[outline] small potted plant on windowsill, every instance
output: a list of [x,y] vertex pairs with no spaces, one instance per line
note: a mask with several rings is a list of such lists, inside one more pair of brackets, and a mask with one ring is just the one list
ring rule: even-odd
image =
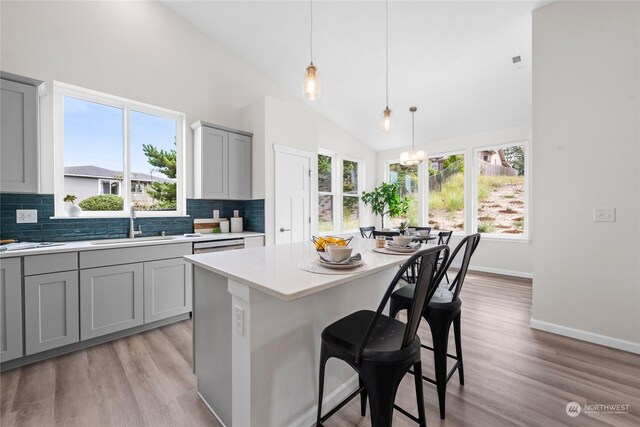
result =
[[68,212],[69,217],[79,217],[82,211],[82,210],[79,206],[75,205],[75,201],[78,197],[74,195],[66,195],[64,199],[64,202],[68,202],[72,204],[68,207],[67,213]]

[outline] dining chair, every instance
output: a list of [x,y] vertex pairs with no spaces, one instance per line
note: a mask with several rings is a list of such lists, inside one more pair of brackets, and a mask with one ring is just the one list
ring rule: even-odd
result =
[[360,227],[359,229],[362,237],[365,238],[373,238],[373,233],[375,230],[376,229],[375,226],[369,226],[365,227]]
[[[442,231],[438,233],[438,245],[449,245],[449,243],[453,233],[453,231]],[[450,283],[448,275],[446,269],[445,271],[445,278],[448,284]],[[443,262],[439,259],[439,263]]]
[[415,228],[416,231],[424,230],[428,230],[430,234],[432,227],[425,226],[427,227],[413,227],[411,228]]
[[375,238],[379,236],[384,236],[387,240],[391,240],[393,236],[398,236],[401,234],[397,231],[377,231],[376,230],[372,231],[373,238]]
[[[376,427],[391,427],[394,408],[422,426],[426,427],[426,418],[422,385],[421,352],[421,344],[417,332],[423,311],[433,296],[444,271],[436,266],[439,256],[449,257],[449,247],[442,245],[417,252],[403,264],[389,285],[376,311],[361,310],[340,319],[325,328],[321,335],[321,347],[319,377],[319,388],[316,426],[320,426],[348,402],[360,394],[361,415],[366,416],[366,405],[368,397],[371,416],[371,426]],[[359,374],[359,388],[323,416],[322,410],[325,368],[327,361],[333,357],[346,362]],[[421,259],[418,282],[414,285],[406,323],[387,316],[382,313],[394,289],[405,272],[417,259]],[[396,393],[401,380],[412,367],[415,374],[414,381],[417,399],[418,418],[394,404]]]
[[[457,368],[460,384],[464,386],[464,375],[461,342],[461,308],[462,302],[459,297],[467,272],[471,257],[475,251],[480,241],[480,234],[465,236],[452,253],[446,257],[438,269],[446,272],[459,252],[464,250],[461,266],[449,287],[445,288],[439,287],[436,297],[432,298],[425,307],[422,316],[429,325],[432,337],[433,347],[422,345],[423,348],[433,351],[434,355],[435,374],[436,380],[423,376],[424,380],[436,385],[439,403],[440,418],[445,420],[445,407],[446,387],[447,383]],[[398,312],[405,309],[409,310],[413,306],[414,284],[403,287],[392,293],[390,301],[389,317],[395,318]],[[450,329],[453,324],[456,355],[448,354],[448,341]],[[448,372],[447,358],[455,359],[454,367]],[[415,372],[416,378],[422,374]]]

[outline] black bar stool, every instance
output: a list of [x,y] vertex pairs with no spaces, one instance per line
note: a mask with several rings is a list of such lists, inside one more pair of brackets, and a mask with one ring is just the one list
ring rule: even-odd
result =
[[[445,419],[445,407],[446,387],[447,383],[454,373],[458,370],[460,384],[464,386],[464,377],[460,326],[462,301],[458,298],[465,279],[471,257],[480,242],[480,234],[474,234],[465,237],[454,250],[449,257],[445,257],[440,264],[439,270],[445,273],[458,253],[464,248],[464,253],[461,267],[448,289],[451,298],[451,302],[439,302],[434,299],[429,302],[423,311],[422,315],[429,324],[432,336],[433,348],[422,344],[422,347],[434,352],[434,361],[436,377],[435,381],[415,371],[414,375],[436,385],[438,395],[440,415],[441,419]],[[405,309],[409,309],[413,305],[414,285],[408,285],[394,292],[390,298],[390,305],[389,316],[395,318],[398,312]],[[448,354],[448,340],[451,324],[453,324],[456,352],[456,356]],[[456,361],[451,371],[447,372],[447,357],[452,358]]]
[[[376,312],[368,310],[362,310],[349,315],[326,327],[322,333],[319,378],[319,391],[316,426],[319,426],[358,394],[361,398],[361,416],[366,415],[366,400],[370,399],[371,420],[373,427],[389,427],[392,422],[393,410],[396,409],[422,426],[426,426],[426,418],[421,376],[420,342],[417,332],[423,310],[436,291],[437,283],[442,279],[443,269],[437,269],[437,260],[441,255],[448,259],[450,249],[446,246],[439,246],[417,252],[403,264],[388,287]],[[321,416],[326,362],[333,356],[349,364],[359,375],[360,385],[358,389],[325,415]],[[407,324],[382,314],[393,290],[404,273],[420,257],[421,266],[408,311]],[[397,389],[403,377],[413,367],[415,374],[415,383],[419,416],[417,418],[394,404]]]

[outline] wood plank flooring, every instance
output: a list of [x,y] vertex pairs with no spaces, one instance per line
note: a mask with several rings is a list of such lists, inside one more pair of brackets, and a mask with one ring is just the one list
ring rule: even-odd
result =
[[[640,356],[530,329],[531,284],[527,281],[496,276],[469,273],[462,295],[463,303],[462,335],[466,385],[461,388],[456,375],[450,380],[447,391],[447,420],[439,420],[435,387],[425,382],[424,387],[429,426],[636,426],[640,425]],[[178,323],[3,373],[0,377],[0,422],[1,426],[220,426],[196,394],[196,379],[191,372],[191,321]],[[569,401],[593,404],[629,404],[629,414],[583,414],[571,419],[564,411]],[[359,416],[359,402],[354,400],[330,419],[325,426],[369,426],[369,418]],[[406,376],[395,403],[414,413],[416,409],[412,376]],[[423,351],[423,372],[433,372],[432,354]],[[394,426],[414,426],[403,416],[396,412]],[[422,342],[431,343],[426,328],[423,324],[420,331]]]

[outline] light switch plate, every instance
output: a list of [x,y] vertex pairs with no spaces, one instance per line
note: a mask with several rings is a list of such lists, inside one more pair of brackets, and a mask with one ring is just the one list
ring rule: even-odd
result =
[[17,209],[16,212],[16,223],[37,223],[37,209]]
[[616,219],[615,214],[615,208],[594,208],[594,222],[615,222]]
[[244,309],[241,307],[235,304],[234,309],[234,326],[236,330],[240,335],[244,335]]

